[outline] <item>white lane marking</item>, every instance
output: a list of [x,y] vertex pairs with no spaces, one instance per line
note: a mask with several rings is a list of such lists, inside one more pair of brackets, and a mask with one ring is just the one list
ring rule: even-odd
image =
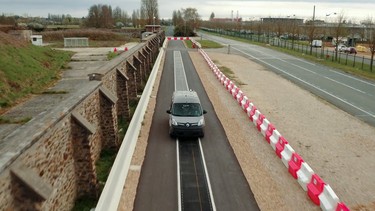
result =
[[180,170],[179,153],[179,141],[180,140],[176,139],[176,146],[177,168],[177,183],[178,199],[178,211],[181,211],[182,207],[181,202],[181,189],[180,174]]
[[[318,73],[312,70],[306,68],[299,65],[295,64],[289,62],[284,59],[277,58],[277,57],[262,51],[256,50],[252,50],[269,56],[285,63],[287,63],[294,66],[302,69],[313,74],[320,76],[337,83],[364,94],[367,94],[371,96],[373,95],[369,94],[368,93],[353,87],[338,81],[333,79],[326,76],[321,75]],[[317,66],[315,64],[305,61],[304,60],[292,57],[289,58],[308,64],[313,66]],[[332,72],[338,73],[337,72],[329,69],[328,69],[329,70]],[[341,75],[346,76],[345,74],[340,73]],[[367,83],[374,86],[374,85],[367,82],[365,83]],[[351,78],[353,78],[352,76]],[[364,82],[363,80],[362,82]]]
[[181,53],[180,51],[174,51],[174,77],[175,91],[178,91],[176,90],[177,88],[176,81],[177,73],[176,75],[177,70],[176,69],[177,65],[181,65],[182,73],[183,76],[185,80],[184,80],[186,84],[185,83],[186,87],[186,90],[182,90],[182,91],[186,91],[190,89],[189,88],[188,84],[184,67]]
[[311,73],[322,77],[332,81],[349,88],[353,90],[357,91],[364,94],[369,94],[363,91],[348,85],[333,79],[327,76],[320,75],[320,74],[314,71],[313,71],[301,66],[288,62],[282,59],[276,59],[289,64],[304,70]]
[[249,56],[261,62],[278,70],[304,83],[326,94],[331,96],[331,97],[335,98],[340,101],[348,105],[353,107],[362,112],[374,118],[375,118],[375,115],[355,105],[351,103],[346,101],[346,100],[336,96],[330,93],[315,85],[303,80],[302,79],[287,72],[275,66],[257,58],[256,57],[245,52],[235,48],[237,50],[244,54]]
[[331,69],[326,69],[329,71],[333,73],[339,74],[346,77],[350,78],[354,80],[356,80],[371,86],[375,87],[375,84],[373,83],[371,83],[367,81],[351,76],[350,75],[338,72]]
[[[179,155],[179,141],[177,137],[176,142],[176,147],[177,167],[177,178],[178,204],[178,211],[182,211],[181,192],[181,181]],[[210,196],[211,204],[213,211],[216,211],[216,205],[215,205],[211,186],[209,178],[205,160],[204,158],[203,149],[201,143],[200,138],[198,138],[204,168],[206,174],[206,180],[209,191]],[[187,90],[189,90],[186,75],[183,64],[182,57],[180,51],[174,51],[174,56],[175,58],[175,52],[178,58],[179,56],[181,61],[182,67],[182,69],[186,84]],[[176,89],[176,60],[174,57],[174,71],[175,79],[174,77],[175,83],[175,91]]]
[[212,208],[213,211],[216,211],[216,206],[214,200],[213,194],[210,182],[209,175],[207,170],[206,161],[205,161],[203,149],[201,144],[201,140],[202,139],[198,138],[199,145],[201,152],[202,159],[206,177],[207,184],[209,191],[210,197]]
[[350,86],[343,83],[330,78],[326,76],[323,76],[327,79],[333,81],[339,84],[347,87],[354,90],[364,94],[369,94],[363,91]]

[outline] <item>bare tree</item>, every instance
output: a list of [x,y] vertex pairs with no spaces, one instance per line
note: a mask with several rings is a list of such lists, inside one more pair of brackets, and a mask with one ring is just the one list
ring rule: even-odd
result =
[[133,10],[132,17],[132,23],[134,28],[138,28],[139,24],[139,10]]
[[144,16],[144,17],[146,20],[146,24],[154,24],[158,23],[159,17],[158,4],[157,0],[141,0],[141,16],[145,15]]
[[370,71],[373,72],[374,59],[375,49],[375,24],[373,23],[369,33],[370,33],[369,37],[368,41],[369,39],[369,46],[371,54]]
[[367,40],[369,47],[371,55],[370,67],[370,71],[373,72],[374,59],[375,49],[375,22],[372,17],[368,17],[366,20],[362,21],[362,24],[365,25],[364,36]]
[[200,18],[196,8],[185,8],[187,9],[182,9],[183,17],[183,18],[188,25],[192,28],[191,31],[193,31],[197,28],[199,27],[200,22]]
[[292,44],[292,49],[294,49],[294,44],[295,38],[299,32],[299,28],[297,23],[297,19],[293,18],[294,19],[290,19],[288,23],[287,30],[288,31],[290,32],[287,34],[291,36]]
[[339,13],[341,14],[338,14],[336,22],[336,26],[332,28],[333,32],[334,33],[332,33],[336,40],[335,45],[335,50],[336,48],[335,55],[335,60],[337,60],[338,54],[338,52],[339,38],[345,34],[346,30],[344,26],[345,24],[345,17],[343,12]]
[[90,7],[89,12],[87,19],[86,25],[92,27],[100,28],[99,18],[100,20],[100,13],[101,13],[100,9],[100,5],[94,5]]
[[86,24],[87,24],[87,26],[99,28],[109,28],[113,27],[113,23],[112,10],[111,6],[107,5],[103,5],[97,4],[99,5],[94,5],[90,7],[88,16]]

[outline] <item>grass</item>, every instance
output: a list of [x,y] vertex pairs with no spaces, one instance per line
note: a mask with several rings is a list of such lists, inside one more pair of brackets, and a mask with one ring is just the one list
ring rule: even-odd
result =
[[105,183],[107,179],[112,166],[117,154],[117,150],[111,149],[103,149],[101,152],[99,160],[97,161],[96,168],[97,174],[97,178],[101,183]]
[[[100,157],[96,164],[96,170],[97,178],[99,182],[100,188],[99,192],[101,193],[103,189],[106,182],[115,159],[117,155],[117,149],[103,149],[101,152]],[[85,196],[87,197],[82,197],[76,200],[73,211],[91,211],[89,210],[97,205],[98,199],[96,198]],[[119,140],[122,141],[128,128],[130,122],[125,119],[121,117],[118,117],[118,126]],[[129,104],[131,116],[133,115],[138,103],[138,99],[129,100]]]
[[234,72],[229,68],[225,66],[221,66],[219,62],[217,60],[213,60],[214,64],[215,63],[222,73],[232,81],[234,81],[237,86],[245,85],[246,84],[236,78]]
[[6,45],[0,45],[0,63],[2,64],[0,67],[0,109],[3,108],[12,106],[20,99],[32,93],[41,93],[49,86],[59,79],[61,70],[65,68],[66,64],[70,61],[71,52],[60,51],[54,50],[49,47],[39,47],[30,44],[26,47],[17,48]]
[[135,112],[137,106],[139,102],[139,101],[138,97],[137,99],[131,99],[129,100],[130,116],[132,117]]
[[[197,42],[201,44],[202,48],[221,48],[224,47],[220,44],[213,41],[207,40],[197,40]],[[185,42],[188,48],[193,48],[192,45],[192,41],[190,40],[189,40],[185,41]]]
[[121,116],[118,116],[118,136],[119,140],[121,140],[122,141],[125,136],[125,134],[129,126],[130,122],[131,121],[126,121],[126,119]]
[[[100,187],[99,188],[99,192],[101,193],[104,187],[104,185],[108,177],[113,164],[117,154],[117,150],[113,149],[103,149],[101,152],[100,157],[96,164],[96,172]],[[97,198],[87,196],[83,196],[85,197],[78,198],[75,202],[74,208],[71,210],[76,211],[90,211],[90,209],[96,207],[98,200]]]
[[89,211],[93,208],[96,207],[97,201],[97,199],[90,197],[82,197],[78,199],[77,199],[73,208],[72,211]]
[[[357,63],[354,68],[352,64],[352,63],[353,62],[348,60],[347,66],[342,60],[341,64],[336,61],[332,61],[331,56],[329,59],[316,57],[314,52],[313,51],[313,55],[306,54],[296,51],[289,49],[284,48],[275,46],[270,46],[265,43],[262,43],[254,41],[244,38],[235,37],[227,35],[223,35],[221,34],[220,36],[225,38],[234,40],[246,43],[257,45],[269,48],[292,55],[298,57],[299,57],[324,65],[328,67],[337,69],[354,75],[370,79],[375,79],[375,71],[371,72],[368,70],[370,69],[369,65],[364,64],[364,70],[363,70],[359,67],[360,59],[361,58],[358,58]],[[205,31],[205,33],[216,35],[217,35],[217,33],[209,32]]]
[[24,124],[31,120],[31,117],[27,117],[20,119],[11,119],[4,117],[0,116],[0,124]]
[[110,60],[111,60],[119,55],[119,53],[117,52],[109,52],[107,55],[107,59]]

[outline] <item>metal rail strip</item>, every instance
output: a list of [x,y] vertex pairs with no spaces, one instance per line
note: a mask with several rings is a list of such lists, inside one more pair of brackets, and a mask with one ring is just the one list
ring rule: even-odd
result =
[[[177,173],[178,211],[201,210],[209,210],[216,211],[214,200],[211,187],[202,147],[200,138],[197,140],[188,140],[180,142],[179,138],[176,141],[177,169]],[[189,88],[183,63],[182,56],[180,51],[174,51],[174,79],[175,91],[184,91],[189,90]]]

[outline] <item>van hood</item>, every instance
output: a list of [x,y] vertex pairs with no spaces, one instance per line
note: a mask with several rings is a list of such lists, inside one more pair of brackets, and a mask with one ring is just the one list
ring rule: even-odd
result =
[[173,116],[172,114],[172,119],[174,119],[179,125],[179,123],[186,124],[186,123],[197,124],[200,120],[204,118],[203,116],[194,117],[178,116]]

